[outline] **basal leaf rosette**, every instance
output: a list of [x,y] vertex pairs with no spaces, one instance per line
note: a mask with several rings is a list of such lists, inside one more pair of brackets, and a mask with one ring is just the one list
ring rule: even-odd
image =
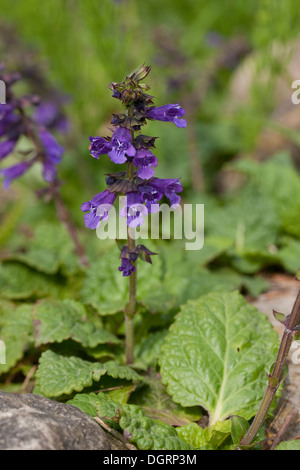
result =
[[267,318],[254,307],[248,304],[242,295],[237,292],[229,293],[216,292],[205,295],[194,301],[190,301],[183,306],[162,347],[160,360],[162,380],[174,401],[184,407],[200,405],[208,411],[211,424],[224,420],[234,414],[249,419],[256,413],[266,385],[266,372],[274,359],[278,345],[278,338]]

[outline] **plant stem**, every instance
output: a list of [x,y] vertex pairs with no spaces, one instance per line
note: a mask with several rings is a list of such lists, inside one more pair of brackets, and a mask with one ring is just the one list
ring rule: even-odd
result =
[[263,398],[259,409],[245,437],[241,440],[240,445],[247,446],[251,444],[266,417],[268,411],[277,390],[283,378],[283,374],[291,344],[293,340],[295,329],[300,323],[300,291],[299,291],[291,313],[286,319],[284,332],[282,337],[277,356],[272,372],[268,376],[268,385]]
[[[137,271],[135,270],[129,277],[129,300],[126,308],[125,315],[125,336],[126,364],[132,364],[134,360],[133,355],[134,335],[133,320],[135,315],[136,305],[136,289]],[[131,237],[130,230],[131,232],[129,225],[127,228],[127,237],[128,249],[129,253],[134,251],[135,247],[135,239]],[[132,180],[134,176],[134,166],[132,162],[127,162],[127,176],[128,180]],[[134,134],[131,130],[132,138],[133,141]],[[136,269],[136,262],[132,263]]]

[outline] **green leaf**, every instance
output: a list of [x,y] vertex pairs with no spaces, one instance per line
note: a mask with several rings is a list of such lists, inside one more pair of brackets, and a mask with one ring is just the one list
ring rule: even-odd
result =
[[[65,273],[71,274],[76,271],[78,263],[71,240],[63,225],[57,223],[41,222],[36,228],[33,237],[28,238],[20,243],[19,252],[17,251],[6,256],[6,259],[16,260],[46,274],[55,274],[61,267]],[[26,252],[22,249],[26,245]]]
[[242,295],[235,293],[212,293],[201,297],[196,301],[190,301],[183,307],[171,329],[162,348],[160,360],[162,379],[174,401],[184,406],[190,406],[201,405],[209,411],[211,424],[235,414],[249,419],[256,413],[266,385],[265,371],[274,359],[278,345],[278,338],[267,318],[254,307],[248,304]]
[[233,246],[232,253],[242,256],[256,252],[267,253],[269,246],[275,244],[280,224],[279,218],[277,214],[271,198],[267,197],[264,192],[254,185],[248,185],[234,199],[223,207],[218,209],[212,214],[208,214],[206,218],[206,227],[209,234],[213,234],[220,235],[220,230],[224,238],[232,241]]
[[202,417],[203,413],[201,408],[196,406],[194,407],[187,407],[185,408],[173,402],[170,396],[166,392],[165,386],[163,385],[159,376],[155,375],[151,377],[148,377],[145,385],[132,395],[131,402],[141,407],[146,412],[148,416],[154,419],[158,419],[173,426],[182,426],[193,421],[197,421]]
[[278,446],[276,446],[274,450],[282,450],[280,451],[289,450],[300,450],[300,439],[294,439],[296,440],[285,441],[281,442]]
[[36,383],[39,390],[42,394],[48,397],[57,397],[66,394],[68,395],[75,391],[79,392],[85,388],[91,386],[94,381],[99,382],[101,377],[106,374],[114,378],[125,379],[129,381],[139,382],[143,380],[135,371],[126,366],[120,365],[112,361],[103,364],[95,362],[95,363],[84,360],[78,357],[71,356],[69,357],[60,355],[48,350],[41,355],[38,369],[36,373]]
[[171,426],[149,418],[140,408],[134,405],[124,405],[120,411],[121,418],[119,423],[124,432],[125,437],[137,445],[139,449],[144,450],[189,450],[194,448],[178,437],[176,430]]
[[163,330],[154,333],[150,333],[145,337],[142,340],[134,349],[134,356],[136,359],[136,366],[138,363],[139,367],[147,368],[156,364],[156,362],[160,354],[161,347],[168,332],[167,330]]
[[95,327],[91,321],[87,318],[87,313],[85,308],[81,303],[69,299],[61,301],[56,301],[44,300],[35,306],[34,312],[35,332],[35,337],[37,345],[63,341],[70,338],[86,347],[93,348],[100,344],[110,343],[115,344],[121,343],[118,338],[106,330]]
[[0,339],[5,342],[6,350],[6,364],[0,364],[0,374],[7,372],[12,367],[22,358],[26,350],[33,342],[33,324],[31,314],[32,306],[24,304],[20,306],[10,313],[6,318],[4,325],[0,330]]
[[235,446],[239,446],[241,440],[244,438],[248,431],[250,426],[248,422],[248,421],[241,417],[236,415],[232,415],[234,416],[231,416],[231,435],[233,443]]
[[97,394],[93,393],[87,394],[83,393],[75,395],[73,399],[69,400],[67,403],[76,407],[80,409],[91,417],[99,417],[105,421],[109,425],[115,427],[117,419],[118,410],[120,405],[114,401],[108,396],[104,393],[100,393]]
[[63,292],[63,286],[55,282],[55,279],[33,270],[21,264],[13,262],[7,262],[0,265],[0,295],[5,298],[10,299],[26,299],[33,296],[46,297],[52,296],[58,298]]
[[[83,283],[82,289],[80,295],[82,302],[92,306],[102,315],[110,315],[124,310],[128,302],[128,278],[121,275],[117,268],[119,261],[117,252],[114,250],[104,254],[98,259],[92,262]],[[153,292],[161,289],[160,281],[161,273],[160,261],[157,256],[153,261],[153,265],[148,265],[148,263],[139,263],[139,272],[137,284],[137,301],[150,308],[157,308],[157,304],[153,300]]]
[[130,385],[121,387],[117,387],[107,392],[105,392],[108,397],[112,400],[117,403],[119,403],[122,405],[127,403],[132,393],[136,388],[136,385],[132,384],[134,385]]
[[202,428],[195,423],[191,423],[187,425],[177,428],[176,430],[180,438],[189,444],[198,449],[204,449],[208,450],[217,449],[224,441],[230,434],[230,422],[231,421],[227,420],[223,422],[219,421],[212,426],[208,428]]

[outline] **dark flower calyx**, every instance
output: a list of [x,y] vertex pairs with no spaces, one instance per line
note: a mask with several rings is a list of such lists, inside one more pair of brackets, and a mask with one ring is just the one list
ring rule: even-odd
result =
[[123,179],[117,179],[108,185],[108,189],[110,192],[122,194],[126,195],[127,194],[133,192],[137,192],[137,189],[135,184],[133,180]]
[[153,137],[140,134],[135,139],[133,143],[133,144],[137,151],[138,150],[142,148],[146,149],[151,148],[155,148],[155,140],[159,137]]
[[149,263],[152,264],[151,256],[156,255],[158,254],[156,253],[151,251],[144,245],[139,245],[135,248],[137,248],[139,253],[139,257],[141,260]]

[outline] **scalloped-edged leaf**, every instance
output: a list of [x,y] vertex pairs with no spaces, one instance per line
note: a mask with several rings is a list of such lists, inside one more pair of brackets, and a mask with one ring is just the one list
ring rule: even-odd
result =
[[140,408],[134,405],[124,405],[120,411],[121,418],[119,424],[124,431],[124,435],[129,441],[134,443],[142,450],[190,450],[194,448],[179,438],[175,429],[169,425],[149,418]]
[[85,306],[76,301],[67,299],[59,301],[44,300],[35,306],[34,312],[35,332],[36,345],[63,341],[70,338],[82,344],[84,347],[93,348],[100,344],[110,343],[117,344],[121,342],[117,337],[106,330],[95,327],[92,322],[87,320],[87,314]]
[[166,392],[165,386],[162,383],[158,374],[147,378],[146,384],[134,393],[131,398],[131,402],[141,407],[146,412],[148,416],[154,419],[158,419],[163,422],[173,426],[182,426],[193,421],[198,421],[203,415],[203,410],[199,407],[191,407],[185,408],[173,402],[170,396]]
[[[118,253],[114,250],[104,254],[98,259],[92,262],[84,280],[80,296],[83,303],[93,306],[101,315],[110,315],[124,310],[128,302],[128,278],[121,275],[117,268],[119,262]],[[161,263],[158,257],[153,261],[153,265],[148,265],[148,263],[139,263],[138,267],[139,273],[137,283],[137,301],[144,305],[154,309],[157,304],[153,298],[153,292],[160,290]]]
[[6,262],[0,265],[0,295],[5,298],[10,299],[26,299],[33,296],[46,297],[60,297],[64,291],[64,286],[55,281],[54,277],[47,276],[31,269],[26,266],[16,262]]
[[3,327],[0,327],[0,340],[5,341],[6,351],[6,364],[0,364],[0,374],[7,372],[12,367],[22,358],[29,345],[33,343],[33,326],[31,314],[32,306],[24,304],[13,310],[6,318]]
[[114,378],[118,378],[136,382],[143,381],[142,377],[133,370],[126,366],[120,365],[112,361],[102,364],[98,362],[93,363],[74,356],[62,356],[49,350],[41,355],[38,369],[36,373],[36,384],[40,393],[48,397],[57,397],[65,394],[69,395],[74,391],[80,392],[86,387],[92,386],[93,381],[98,382],[102,376],[106,374]]
[[67,403],[71,405],[75,406],[80,409],[91,417],[99,417],[105,421],[109,425],[114,426],[117,420],[117,415],[120,405],[114,401],[108,396],[104,393],[100,393],[96,394],[94,393],[86,394],[84,393],[75,395],[73,399],[69,400]]
[[[70,238],[64,226],[57,223],[41,222],[36,228],[32,237],[26,239],[19,242],[20,246],[19,252],[15,251],[6,256],[6,259],[16,260],[46,274],[54,274],[62,267],[64,272],[71,274],[77,269],[78,261]],[[23,250],[24,246],[26,246],[26,251]]]
[[231,293],[212,293],[201,297],[196,301],[191,301],[186,304],[178,315],[162,348],[160,360],[162,379],[174,401],[184,406],[190,406],[201,405],[209,411],[211,424],[235,414],[249,419],[256,413],[266,385],[266,371],[274,359],[278,345],[278,338],[266,316],[261,314],[256,308],[248,304],[242,295],[237,292]]

